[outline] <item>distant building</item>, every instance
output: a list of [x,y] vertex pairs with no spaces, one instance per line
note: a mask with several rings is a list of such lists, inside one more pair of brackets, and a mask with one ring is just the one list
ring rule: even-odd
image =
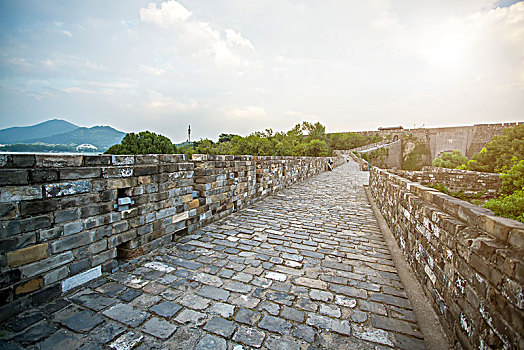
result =
[[396,126],[392,127],[379,127],[378,130],[401,130],[404,128],[401,126]]
[[81,144],[77,146],[76,149],[77,152],[84,151],[96,151],[97,149],[97,147],[91,144]]

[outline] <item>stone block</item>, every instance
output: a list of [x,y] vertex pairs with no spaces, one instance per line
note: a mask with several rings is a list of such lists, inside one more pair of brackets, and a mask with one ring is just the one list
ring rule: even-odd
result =
[[133,165],[135,162],[135,158],[134,156],[120,155],[113,155],[111,156],[113,166],[114,165]]
[[199,200],[197,199],[193,199],[195,200],[190,201],[188,204],[189,209],[193,209],[198,207],[199,205]]
[[20,155],[13,154],[12,157],[12,163],[13,167],[29,168],[34,166],[36,162],[35,157],[35,155],[29,154],[18,154]]
[[485,215],[481,217],[481,227],[490,234],[504,242],[508,242],[508,236],[510,231],[516,230],[520,230],[524,231],[524,224],[507,218],[492,216]]
[[0,288],[2,288],[13,285],[15,283],[20,281],[21,279],[21,274],[20,270],[16,269],[17,270],[9,270],[1,273],[0,276]]
[[112,156],[110,155],[84,155],[84,165],[87,166],[97,166],[110,165],[111,163]]
[[33,183],[40,183],[56,181],[58,180],[58,170],[54,169],[33,169],[29,171],[30,181]]
[[142,176],[147,175],[158,174],[159,172],[159,167],[156,165],[148,165],[146,166],[138,166],[134,168],[134,175],[137,176]]
[[44,193],[46,197],[59,197],[78,194],[89,192],[91,188],[91,183],[86,180],[77,180],[79,181],[64,182],[52,184],[44,185]]
[[39,167],[50,168],[73,167],[80,167],[83,162],[83,156],[79,155],[36,155],[36,166]]
[[20,269],[24,278],[30,278],[48,271],[59,267],[70,262],[74,259],[73,253],[69,251],[58,255],[52,256],[42,260],[20,267]]
[[21,232],[25,232],[32,231],[49,228],[52,224],[52,217],[50,216],[37,216],[35,217],[31,217],[20,221],[21,228]]
[[77,207],[73,209],[69,209],[60,211],[55,211],[54,215],[55,219],[55,223],[59,223],[71,221],[76,220],[81,217],[80,216],[80,211]]
[[108,179],[107,182],[107,189],[117,189],[124,188],[133,187],[137,185],[137,179],[135,178],[124,178],[120,179]]
[[75,234],[81,232],[84,228],[83,222],[79,221],[75,221],[75,222],[68,223],[64,225],[63,230],[64,237],[65,236],[67,236]]
[[101,176],[101,169],[97,167],[83,167],[81,168],[72,168],[60,169],[59,174],[61,180],[72,180],[92,178],[96,178]]
[[23,216],[34,216],[48,213],[54,211],[58,208],[58,201],[55,199],[49,199],[47,200],[24,201],[20,202],[20,214]]
[[13,185],[24,185],[28,184],[28,170],[22,170],[0,169],[0,186]]
[[133,176],[134,170],[132,167],[108,167],[102,169],[102,176],[105,178],[128,178],[132,176]]
[[147,321],[140,329],[144,332],[150,334],[158,338],[165,339],[169,338],[176,330],[178,327],[169,322],[164,320],[157,317],[153,317]]
[[28,185],[26,186],[8,186],[0,187],[0,203],[12,202],[29,200],[42,199],[42,187],[37,185]]
[[0,242],[0,253],[3,253],[23,248],[36,243],[36,233],[34,232],[27,233],[10,237],[1,239]]
[[95,234],[93,231],[88,231],[82,233],[63,237],[55,241],[51,245],[51,252],[54,254],[69,250],[83,246],[87,245],[93,242]]
[[49,272],[44,275],[44,285],[47,286],[51,285],[66,278],[69,274],[69,270],[68,266],[63,266],[55,270]]
[[508,241],[509,244],[514,247],[518,249],[523,249],[524,247],[524,227],[523,229],[519,229],[513,228],[509,234]]
[[25,265],[29,263],[44,259],[48,256],[47,252],[48,246],[47,242],[44,244],[40,244],[33,246],[17,250],[13,252],[9,252],[6,254],[7,260],[7,264],[12,267],[17,266]]
[[117,254],[117,249],[113,248],[98,254],[94,255],[90,258],[91,264],[92,265],[94,266],[102,264],[108,260],[116,258]]
[[71,275],[75,275],[86,270],[90,267],[90,262],[87,258],[82,260],[76,261],[74,262],[69,265],[69,268]]
[[37,278],[24,282],[15,287],[15,294],[18,295],[22,295],[30,293],[42,288],[43,286],[43,278]]
[[92,280],[101,276],[102,274],[101,267],[100,265],[91,269],[71,277],[61,282],[62,291],[65,292],[76,287],[84,284]]
[[0,220],[10,220],[15,218],[18,217],[19,213],[18,206],[13,203],[0,203]]

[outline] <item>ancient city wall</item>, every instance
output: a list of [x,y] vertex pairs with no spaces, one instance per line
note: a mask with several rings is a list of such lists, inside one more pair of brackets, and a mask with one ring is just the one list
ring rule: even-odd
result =
[[400,138],[410,135],[427,144],[430,150],[431,156],[431,160],[445,152],[450,152],[453,150],[458,149],[469,158],[474,154],[479,152],[494,136],[501,135],[504,129],[518,125],[523,122],[517,122],[513,123],[483,124],[478,124],[471,126],[445,127],[439,128],[421,128],[403,129],[397,128],[385,129],[374,131],[363,131],[358,133],[366,135],[372,134],[376,134],[393,141],[395,137]]
[[381,169],[373,167],[370,174],[370,186],[371,192],[405,256],[426,291],[450,336],[461,343],[464,348],[522,348],[524,337],[524,299],[523,295],[524,273],[524,224],[508,219],[493,216],[491,211],[454,198]]
[[455,192],[462,191],[467,196],[479,195],[478,199],[487,199],[496,197],[501,185],[502,181],[498,174],[452,169],[432,167],[424,167],[422,171],[390,170],[390,172],[423,185],[427,185],[439,183],[446,186],[450,191]]
[[[184,155],[98,156],[66,155],[14,155],[0,155],[0,320],[18,311],[44,302],[118,267],[120,259],[130,259],[151,251],[172,241],[174,235],[190,231],[199,226],[218,219],[248,204],[281,188],[326,170],[329,158],[293,157],[212,156],[193,155],[194,160],[188,160]],[[340,165],[342,157],[334,161]]]

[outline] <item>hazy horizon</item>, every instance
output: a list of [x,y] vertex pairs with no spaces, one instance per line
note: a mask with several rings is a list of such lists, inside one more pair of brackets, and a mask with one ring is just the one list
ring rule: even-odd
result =
[[177,143],[187,139],[187,127],[191,123],[192,139],[208,138],[216,140],[220,133],[247,134],[269,128],[285,132],[301,121],[321,122],[329,132],[375,130],[381,127],[442,127],[523,121],[524,104],[524,2],[507,0],[424,1],[415,3],[405,0],[374,0],[366,2],[316,1],[211,1],[199,0],[143,1],[139,0],[46,2],[7,0],[0,3],[0,128],[31,125],[51,119],[63,119],[80,126],[108,125],[125,132],[148,130],[166,135]]

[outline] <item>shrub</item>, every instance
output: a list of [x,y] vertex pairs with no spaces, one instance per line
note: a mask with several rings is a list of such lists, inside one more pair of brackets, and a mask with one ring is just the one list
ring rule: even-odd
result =
[[504,217],[519,221],[524,223],[524,190],[517,190],[512,194],[504,196],[499,197],[491,200],[484,204],[484,207],[493,211],[495,215]]
[[434,167],[450,168],[454,169],[461,166],[466,164],[468,162],[468,158],[462,154],[460,150],[454,150],[451,152],[444,152],[441,156],[434,159],[432,163]]
[[[500,193],[504,195],[508,195],[518,190],[524,189],[524,160],[520,160],[513,165],[510,169],[505,172],[500,174],[501,180],[502,178],[502,183]],[[516,158],[513,160],[516,161]]]

